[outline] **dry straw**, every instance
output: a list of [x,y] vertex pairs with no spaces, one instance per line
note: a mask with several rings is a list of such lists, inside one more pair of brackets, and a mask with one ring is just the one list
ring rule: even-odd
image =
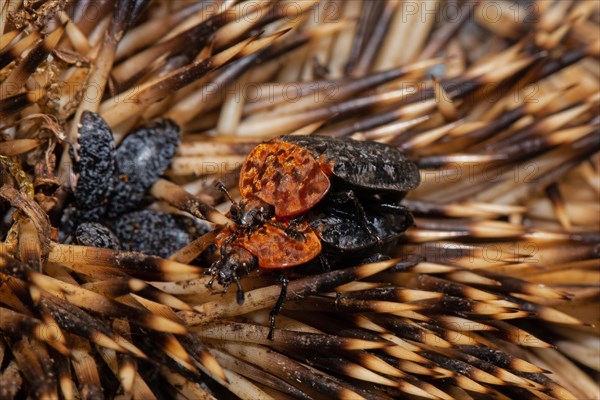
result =
[[[271,1],[256,0],[168,1],[159,0],[59,1],[1,1],[0,11],[0,398],[56,399],[219,399],[392,399],[600,399],[599,278],[600,179],[599,136],[600,72],[600,2],[559,0]],[[156,207],[206,220],[217,228],[233,223],[224,213],[230,206],[213,184],[220,179],[235,197],[239,166],[255,144],[281,134],[317,134],[378,141],[403,149],[421,168],[422,184],[403,201],[417,221],[398,244],[391,260],[292,277],[272,339],[268,339],[269,313],[281,290],[277,276],[258,272],[242,280],[247,300],[238,306],[234,292],[208,288],[208,265],[192,261],[214,242],[214,232],[207,233],[165,259],[150,255],[60,243],[57,233],[71,187],[68,146],[76,141],[78,121],[84,111],[98,111],[111,127],[117,144],[134,128],[156,117],[167,116],[181,126],[181,143],[167,173],[149,190]]]

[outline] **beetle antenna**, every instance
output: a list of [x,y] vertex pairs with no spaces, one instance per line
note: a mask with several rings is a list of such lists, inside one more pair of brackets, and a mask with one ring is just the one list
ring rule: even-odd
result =
[[301,233],[303,232],[298,231],[295,226],[291,227],[291,225],[286,227],[284,224],[280,223],[277,221],[267,221],[264,223],[280,229],[284,231],[287,235],[293,238],[297,241],[301,241],[306,237]]
[[225,194],[225,195],[232,204],[235,204],[234,200],[233,200],[224,184],[220,181],[217,181],[215,185],[217,188],[219,190]]

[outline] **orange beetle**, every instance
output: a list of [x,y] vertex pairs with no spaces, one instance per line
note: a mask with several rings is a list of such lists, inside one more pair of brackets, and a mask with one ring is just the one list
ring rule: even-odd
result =
[[242,167],[240,173],[239,189],[243,198],[249,199],[254,197],[274,207],[274,213],[277,218],[287,218],[296,216],[308,210],[318,203],[330,189],[330,180],[324,171],[328,171],[327,164],[319,164],[307,149],[288,142],[280,141],[260,144],[249,154]]
[[[307,263],[317,257],[321,252],[321,243],[319,238],[306,222],[289,220],[316,205],[325,195],[330,187],[329,179],[324,170],[306,149],[287,142],[271,142],[258,145],[249,155],[241,168],[239,186],[242,199],[237,205],[233,200],[230,215],[236,223],[236,227],[227,227],[217,235],[216,245],[221,251],[221,258],[212,265],[211,270],[213,277],[209,285],[216,279],[222,286],[226,287],[235,282],[238,287],[238,302],[243,303],[243,292],[238,278],[258,267],[266,269],[279,269],[292,267]],[[221,184],[220,189],[226,192]]]

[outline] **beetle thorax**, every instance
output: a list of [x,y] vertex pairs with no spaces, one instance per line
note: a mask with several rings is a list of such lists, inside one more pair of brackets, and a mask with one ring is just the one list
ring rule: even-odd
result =
[[230,212],[233,219],[238,225],[239,227],[244,228],[254,227],[263,224],[274,216],[274,210],[273,206],[266,203],[257,198],[252,198],[244,199],[237,204],[232,205]]

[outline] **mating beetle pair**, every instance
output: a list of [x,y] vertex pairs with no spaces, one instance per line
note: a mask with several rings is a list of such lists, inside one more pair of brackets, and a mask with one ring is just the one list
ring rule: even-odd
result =
[[[245,301],[239,278],[256,268],[281,269],[302,265],[318,259],[327,267],[343,262],[357,263],[367,259],[375,252],[385,252],[413,222],[410,213],[399,204],[406,192],[417,187],[420,179],[418,169],[402,152],[385,144],[315,136],[283,136],[254,147],[241,168],[239,186],[242,200],[232,205],[230,213],[236,225],[224,227],[217,235],[215,243],[220,252],[220,259],[211,265],[212,282],[216,279],[224,288],[235,282],[238,287],[238,303]],[[82,117],[77,144],[70,149],[76,178],[73,222],[79,225],[75,236],[86,244],[143,251],[156,247],[164,248],[163,257],[187,243],[188,234],[180,230],[181,221],[170,221],[176,217],[148,210],[136,211],[148,189],[166,169],[175,152],[179,141],[178,128],[171,120],[157,120],[132,132],[116,150],[109,127],[98,114],[85,112]],[[176,232],[175,236],[163,237],[170,242],[151,240],[160,232]],[[275,311],[281,306],[285,293],[285,283]],[[105,222],[115,230],[115,235],[97,222]],[[161,244],[147,246],[145,242]]]
[[350,259],[359,260],[366,258],[376,246],[380,252],[395,241],[413,222],[409,212],[398,204],[407,192],[417,187],[420,180],[418,169],[402,152],[385,144],[315,136],[283,136],[269,142],[258,145],[248,156],[240,171],[239,189],[243,199],[238,204],[233,203],[230,213],[237,226],[223,229],[217,236],[217,246],[222,257],[211,266],[212,278],[225,287],[235,282],[238,287],[238,302],[243,302],[243,294],[239,278],[257,267],[268,269],[281,269],[305,264],[319,257],[327,265]]

